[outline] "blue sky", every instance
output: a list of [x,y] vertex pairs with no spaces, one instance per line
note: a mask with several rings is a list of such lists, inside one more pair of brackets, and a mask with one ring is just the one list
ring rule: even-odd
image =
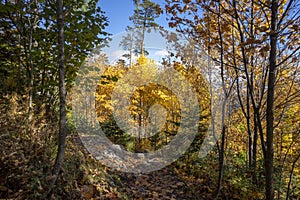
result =
[[[129,52],[123,50],[119,45],[122,38],[126,35],[125,30],[128,25],[132,26],[132,22],[128,18],[133,15],[133,12],[135,8],[133,0],[99,0],[98,4],[105,13],[109,20],[109,25],[106,29],[107,32],[112,34],[111,37],[112,40],[109,42],[108,47],[104,48],[103,50],[108,57],[110,63],[115,63],[118,59],[123,58],[122,55]],[[166,38],[162,37],[159,32],[151,31],[151,33],[146,33],[145,38],[145,48],[149,54],[147,57],[152,59],[156,61],[161,61],[162,58],[166,56],[167,52],[167,43]],[[166,19],[166,15],[164,12],[156,21],[159,25],[169,30],[168,27],[168,23]],[[152,1],[160,5],[164,11],[165,0],[152,0]]]
[[[105,14],[109,19],[109,25],[106,30],[108,32],[114,35],[119,33],[125,31],[126,26],[130,25],[131,23],[129,20],[129,16],[133,15],[134,5],[132,0],[99,0],[98,4],[101,8],[102,10],[106,12],[106,14]],[[156,22],[162,26],[166,27],[167,28],[166,16],[163,14]],[[153,2],[155,2],[159,4],[163,7],[164,3],[164,0],[153,0]]]

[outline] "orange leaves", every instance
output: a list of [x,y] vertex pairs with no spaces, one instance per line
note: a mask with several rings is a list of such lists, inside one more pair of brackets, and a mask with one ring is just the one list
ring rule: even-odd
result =
[[189,8],[188,4],[187,6],[186,4],[182,10],[182,12],[186,12]]
[[265,56],[269,53],[270,47],[270,46],[271,45],[267,44],[266,45],[262,47],[259,51],[262,57],[267,57]]
[[96,193],[97,191],[96,187],[93,185],[83,185],[81,188],[81,194],[84,199],[92,199]]
[[169,200],[192,198],[194,194],[188,193],[189,189],[188,186],[182,178],[178,174],[171,172],[171,169],[165,169],[147,174],[133,176],[126,174],[127,178],[125,179],[127,187],[126,188],[127,193],[131,194],[131,199],[142,199],[140,200],[147,199],[171,199]]
[[248,38],[244,43],[240,43],[240,46],[244,46],[253,45],[262,44],[263,42],[263,40],[260,40],[252,38]]
[[174,28],[177,27],[177,24],[173,22],[169,22],[168,24],[170,28]]
[[295,31],[299,31],[299,25],[297,24],[293,24],[292,27],[293,30]]
[[184,3],[187,4],[191,2],[191,0],[183,0]]

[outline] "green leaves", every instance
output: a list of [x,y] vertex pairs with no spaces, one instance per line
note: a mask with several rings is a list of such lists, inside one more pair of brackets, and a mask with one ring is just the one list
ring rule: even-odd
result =
[[135,54],[136,55],[147,54],[147,53],[144,48],[144,40],[146,30],[149,33],[154,29],[158,28],[160,26],[155,21],[160,15],[162,12],[162,10],[159,5],[149,0],[146,0],[142,2],[137,1],[136,4],[135,2],[136,7],[133,15],[128,18],[133,22],[133,27],[128,26],[126,30],[128,33],[128,35],[124,37],[120,44],[120,45],[124,50],[128,50],[130,52],[129,54],[130,66],[131,64],[132,57],[134,52]]

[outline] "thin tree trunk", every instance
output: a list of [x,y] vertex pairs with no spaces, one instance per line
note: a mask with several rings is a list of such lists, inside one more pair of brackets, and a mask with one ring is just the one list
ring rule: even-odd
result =
[[51,186],[54,186],[56,182],[63,162],[64,156],[65,147],[66,131],[66,95],[65,80],[64,82],[65,76],[64,55],[64,21],[63,4],[63,0],[57,0],[57,11],[58,39],[58,55],[59,77],[59,86],[60,108],[59,130],[58,145],[58,149],[54,167],[52,173],[53,177],[52,181]]
[[247,124],[248,140],[248,155],[249,153],[248,161],[249,169],[253,168],[252,167],[253,157],[253,141],[252,136],[251,125],[250,108],[250,103],[249,92],[249,88],[247,87],[246,104],[246,113],[247,111],[246,118]]
[[273,160],[274,154],[273,147],[274,125],[274,95],[275,91],[276,69],[276,58],[277,32],[276,34],[277,26],[277,18],[278,4],[278,0],[273,0],[271,4],[271,21],[270,44],[269,69],[268,86],[267,97],[266,120],[266,136],[267,134],[266,143],[266,156],[265,161],[266,183],[266,200],[274,200],[274,184],[273,175],[274,171]]
[[286,200],[288,200],[290,195],[290,190],[293,177],[293,175],[296,163],[297,163],[300,158],[300,154],[298,154],[298,155],[294,161],[293,160],[292,168],[289,178],[288,186],[286,194]]
[[[17,78],[18,76],[17,85],[17,90],[19,90],[21,89],[21,79],[22,81],[21,77],[21,73],[22,63],[21,56],[22,52],[20,51],[22,51],[20,47],[19,49],[19,50],[18,54],[20,55],[18,58],[18,73]],[[21,33],[19,33],[18,38],[18,43],[20,46],[22,38],[22,37]],[[19,92],[21,91],[17,91]]]
[[[222,183],[224,171],[224,162],[225,146],[225,139],[226,129],[225,125],[223,125],[222,130],[221,136],[222,134],[219,156],[219,168],[218,179],[217,190],[216,194],[215,199],[218,199],[218,197],[221,191],[222,187]],[[222,114],[225,115],[225,114],[226,113]],[[222,118],[224,117],[223,115]],[[224,103],[225,105],[225,102]]]
[[[34,8],[33,15],[33,20],[28,18],[30,31],[29,36],[29,42],[28,46],[29,56],[29,76],[30,80],[29,85],[29,93],[28,112],[28,131],[31,135],[32,133],[32,122],[34,113],[33,108],[33,104],[34,86],[34,68],[32,51],[33,43],[33,35],[35,27],[37,23],[37,10],[38,9]],[[28,3],[36,5],[37,7],[37,2],[35,1],[31,1]]]
[[133,50],[134,36],[134,30],[130,30],[130,58],[129,56],[130,61],[129,65],[131,68],[132,64]]
[[145,50],[144,47],[145,34],[146,28],[146,13],[145,16],[143,23],[142,34],[141,50],[141,54],[143,57],[145,53],[144,50]]
[[227,93],[225,84],[224,65],[224,54],[223,43],[223,39],[220,21],[221,9],[219,4],[218,26],[218,32],[220,40],[220,61],[221,67],[220,65],[221,71],[222,87],[225,98],[223,101],[222,110],[222,130],[221,135],[222,135],[221,139],[221,143],[219,151],[219,169],[218,182],[217,191],[215,197],[215,199],[218,199],[218,197],[221,191],[222,185],[223,176],[224,172],[224,163],[225,145],[226,131],[225,120],[226,110],[225,108],[228,96],[229,93]]
[[253,171],[252,178],[252,183],[256,185],[257,183],[256,171],[257,165],[257,149],[258,133],[258,129],[255,117],[254,118],[254,127],[253,136],[254,134],[253,139],[253,154],[252,167]]
[[32,104],[33,106],[32,100],[33,102],[33,93],[34,81],[33,83],[34,77],[34,73],[32,53],[32,44],[33,30],[32,24],[30,24],[30,28],[29,45],[29,76],[30,80],[29,85],[29,94],[28,111],[28,119],[29,131],[31,131],[31,125],[33,113],[32,112],[33,108]]

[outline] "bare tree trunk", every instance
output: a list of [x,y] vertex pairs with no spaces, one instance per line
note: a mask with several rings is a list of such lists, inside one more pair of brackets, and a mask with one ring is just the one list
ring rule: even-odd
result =
[[133,50],[133,46],[134,36],[134,30],[130,30],[130,53],[129,57],[130,55],[129,59],[130,61],[129,65],[131,68],[132,64]]
[[257,167],[257,149],[258,133],[258,129],[255,117],[254,118],[254,128],[253,135],[254,133],[253,140],[253,154],[252,167],[253,171],[252,178],[252,183],[256,185],[257,183],[256,169]]
[[64,157],[65,146],[66,132],[66,95],[65,80],[64,82],[65,76],[64,55],[64,21],[63,4],[63,0],[57,0],[57,14],[58,36],[58,55],[59,77],[59,87],[60,107],[60,111],[59,130],[58,145],[58,149],[54,167],[52,173],[53,177],[51,185],[51,189],[55,184],[56,183],[63,161]]
[[[33,101],[34,83],[34,68],[32,51],[33,43],[33,35],[35,27],[37,24],[38,19],[37,18],[37,8],[34,8],[33,11],[32,18],[34,19],[28,19],[30,31],[29,32],[29,42],[28,46],[29,56],[29,67],[28,65],[29,71],[29,93],[28,112],[28,131],[31,135],[32,130],[32,126],[33,110]],[[35,5],[33,6],[37,6],[37,2],[35,1],[31,1],[28,3],[33,4]]]
[[276,65],[277,35],[276,30],[277,32],[277,22],[278,0],[273,0],[271,4],[271,20],[270,43],[269,67],[268,87],[267,96],[266,121],[266,136],[267,134],[266,143],[266,148],[265,168],[266,176],[266,200],[274,200],[274,184],[273,175],[274,171],[273,160],[274,154],[273,147],[274,125],[274,95],[275,91],[276,69]]
[[218,32],[220,40],[220,65],[221,71],[222,87],[225,98],[223,101],[222,110],[222,122],[221,142],[219,152],[219,169],[218,182],[217,191],[214,199],[218,199],[218,197],[221,191],[222,187],[222,183],[224,171],[225,146],[226,130],[225,122],[226,108],[226,103],[230,92],[231,91],[227,92],[226,87],[224,70],[224,54],[223,43],[223,39],[220,21],[221,9],[219,4],[218,27]]
[[286,194],[286,200],[288,200],[290,195],[291,183],[292,183],[293,175],[296,163],[297,163],[300,158],[300,154],[298,154],[298,155],[295,160],[294,160],[292,164],[292,168],[289,178],[288,186]]
[[253,156],[252,151],[253,153],[253,143],[251,127],[251,123],[250,108],[250,104],[249,91],[249,87],[247,87],[246,104],[246,113],[247,111],[246,118],[247,124],[248,140],[248,166],[250,170],[252,168]]
[[30,133],[31,131],[31,125],[33,114],[32,112],[33,108],[33,96],[34,78],[34,70],[32,56],[32,46],[33,40],[32,42],[33,32],[33,26],[30,21],[30,27],[29,44],[29,76],[30,80],[29,87],[29,94],[28,111],[28,123]]
[[146,27],[146,18],[147,18],[145,13],[143,24],[142,33],[141,49],[141,55],[144,56],[145,56],[145,54],[144,49],[145,51],[144,46],[145,35]]

